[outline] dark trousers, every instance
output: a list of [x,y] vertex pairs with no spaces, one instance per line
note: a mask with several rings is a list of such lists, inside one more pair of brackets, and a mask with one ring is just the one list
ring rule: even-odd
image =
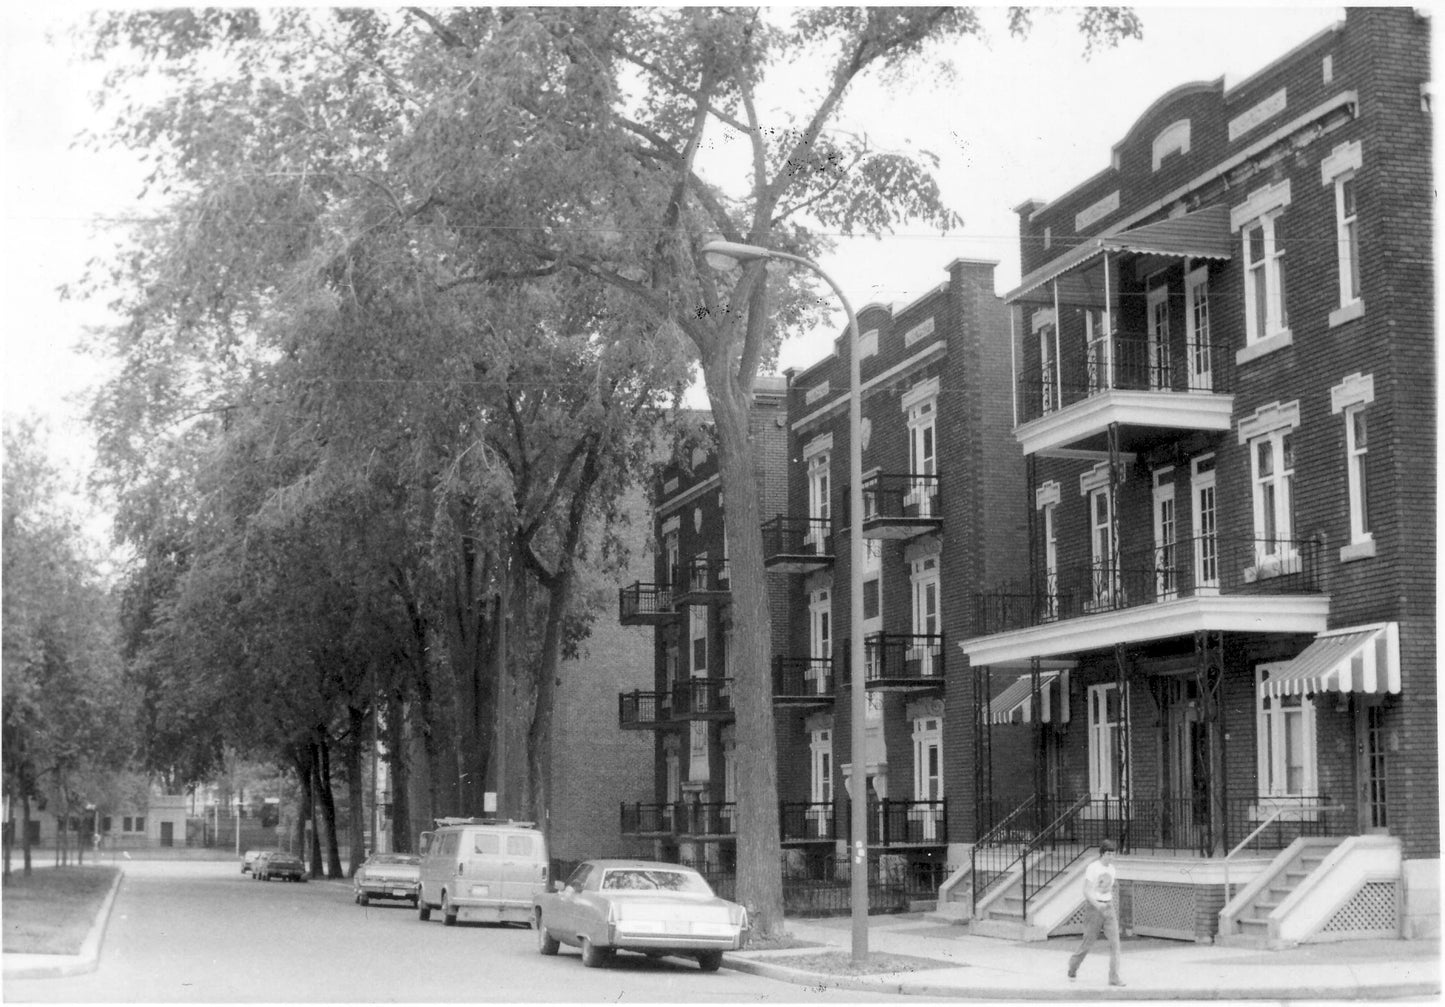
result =
[[1096,942],[1102,930],[1110,944],[1110,962],[1109,981],[1114,984],[1120,981],[1119,968],[1121,951],[1119,927],[1116,902],[1105,903],[1102,911],[1091,902],[1086,902],[1083,938],[1079,948],[1069,959],[1068,971],[1071,976],[1075,974],[1080,964]]

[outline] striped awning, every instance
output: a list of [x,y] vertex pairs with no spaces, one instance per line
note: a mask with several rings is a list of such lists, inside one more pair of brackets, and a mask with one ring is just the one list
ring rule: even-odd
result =
[[[1033,721],[1035,698],[1031,674],[1025,674],[1016,680],[989,702],[989,720],[990,724],[1029,723]],[[1045,723],[1067,723],[1069,719],[1067,671],[1040,672],[1039,721]]]
[[1233,236],[1230,230],[1230,212],[1228,206],[1221,204],[1109,235],[1089,239],[1024,277],[1020,286],[1004,296],[1005,303],[1010,303],[1082,266],[1097,256],[1114,251],[1209,259],[1230,259],[1233,254]]
[[1401,692],[1398,623],[1391,622],[1329,631],[1321,634],[1293,660],[1260,666],[1268,674],[1259,687],[1261,697],[1274,698],[1295,695],[1310,695],[1324,692],[1397,693]]

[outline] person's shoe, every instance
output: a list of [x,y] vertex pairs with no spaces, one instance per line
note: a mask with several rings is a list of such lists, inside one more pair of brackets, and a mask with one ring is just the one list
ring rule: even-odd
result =
[[1108,984],[1111,986],[1123,987],[1128,985],[1119,979],[1111,979]]
[[1071,980],[1076,979],[1076,971],[1071,967],[1067,972],[1067,977]]

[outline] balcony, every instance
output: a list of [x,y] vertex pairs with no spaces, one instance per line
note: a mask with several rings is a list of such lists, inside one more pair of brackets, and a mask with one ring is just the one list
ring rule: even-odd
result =
[[685,838],[700,839],[730,838],[736,836],[736,806],[734,802],[681,802],[678,806],[678,835]]
[[676,833],[677,811],[681,804],[669,803],[623,803],[620,807],[620,830],[622,834],[643,837],[670,837]]
[[840,835],[834,802],[780,802],[780,823],[781,841],[784,845],[835,841]]
[[[868,807],[868,843],[870,847],[917,847],[946,845],[948,841],[946,810],[946,800],[897,800],[883,799],[879,801],[870,801]],[[843,803],[840,811],[850,814],[847,804]],[[851,816],[847,821],[851,826]]]
[[828,518],[796,518],[778,516],[762,525],[764,565],[770,571],[806,574],[831,567],[834,561],[831,522]]
[[1117,566],[1089,563],[1063,568],[1036,584],[1018,583],[976,597],[977,637],[962,642],[973,666],[1011,660],[1067,654],[1125,643],[1167,638],[1198,631],[1316,633],[1325,631],[1329,600],[1320,587],[1321,544],[1315,540],[1225,539],[1205,536],[1161,548],[1151,545],[1122,552]]
[[637,582],[629,586],[619,589],[619,622],[626,626],[666,624],[680,619],[682,613],[674,607],[670,587],[665,584]]
[[776,656],[774,660],[773,677],[773,701],[775,706],[804,708],[831,706],[835,697],[833,663],[832,658],[796,658]]
[[654,691],[634,691],[619,694],[619,727],[624,730],[653,730],[675,723],[677,719],[673,712],[673,691],[658,692]]
[[877,474],[864,481],[862,491],[864,512],[863,537],[869,539],[907,539],[938,530],[942,527],[941,492],[941,477],[936,474]]
[[[875,633],[865,637],[865,687],[870,690],[902,692],[941,689],[945,686],[945,651],[943,634],[930,635]],[[847,646],[845,642],[844,657],[847,661]]]
[[710,605],[725,603],[730,597],[728,561],[702,558],[695,558],[679,565],[677,575],[676,604],[683,606]]
[[731,695],[732,679],[699,677],[675,682],[671,691],[673,719],[681,721],[702,720],[729,720],[735,716]]
[[[1019,424],[1014,434],[1027,454],[1056,449],[1107,450],[1106,435],[1111,424],[1119,424],[1122,451],[1137,452],[1193,431],[1228,432],[1233,410],[1232,382],[1234,350],[1228,344],[1188,341],[1172,346],[1155,341],[1142,334],[1121,332],[1086,345],[1081,360],[1066,361],[1063,369],[1056,366],[1046,375],[1034,372],[1019,381]],[[1182,347],[1182,356],[1170,351]]]

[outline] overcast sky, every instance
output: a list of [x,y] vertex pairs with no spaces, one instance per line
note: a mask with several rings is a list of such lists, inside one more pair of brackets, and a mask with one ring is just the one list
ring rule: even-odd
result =
[[[1344,16],[1338,7],[1174,6],[1139,6],[1145,38],[1085,60],[1070,15],[1040,16],[1028,42],[1008,38],[1001,7],[987,11],[991,42],[968,41],[956,53],[957,76],[949,83],[927,70],[914,74],[902,90],[864,89],[839,126],[866,131],[883,147],[926,147],[941,156],[944,193],[965,223],[949,236],[917,230],[886,238],[849,241],[821,260],[856,304],[907,301],[945,280],[945,265],[959,256],[998,260],[997,289],[1003,293],[1018,281],[1017,219],[1010,209],[1030,197],[1053,199],[1108,165],[1111,148],[1157,97],[1180,84],[1197,80],[1242,79]],[[89,96],[96,83],[96,71],[76,61],[67,38],[46,39],[80,18],[79,8],[7,4],[0,15],[0,93],[4,219],[4,362],[0,394],[5,412],[43,411],[63,446],[85,438],[72,399],[101,373],[73,351],[83,326],[105,320],[103,306],[61,303],[55,288],[78,277],[88,257],[104,253],[115,236],[104,220],[138,212],[139,166],[119,155],[97,156],[73,148],[75,135],[92,124]],[[781,366],[807,366],[829,351],[835,329],[785,344]],[[67,462],[83,462],[85,451],[67,446]]]

